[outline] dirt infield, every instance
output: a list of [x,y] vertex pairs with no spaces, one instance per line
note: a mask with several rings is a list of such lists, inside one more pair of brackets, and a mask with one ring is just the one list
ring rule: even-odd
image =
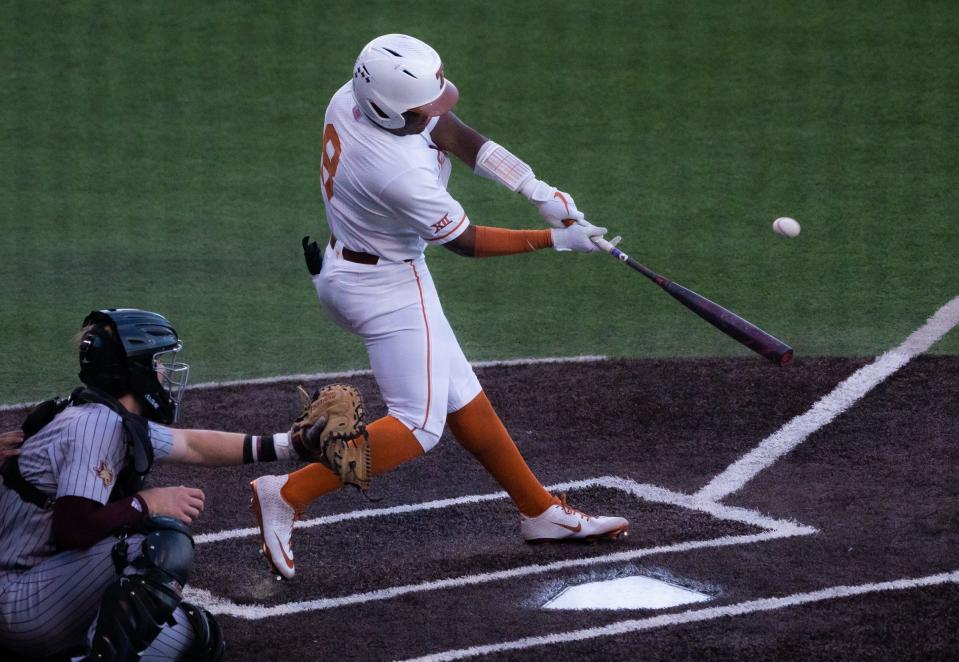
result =
[[[753,358],[722,360],[634,360],[489,368],[478,371],[488,395],[534,470],[545,484],[571,483],[570,502],[587,510],[627,516],[633,523],[630,538],[618,544],[528,547],[520,542],[517,516],[494,482],[448,434],[432,453],[375,481],[373,504],[351,490],[318,499],[294,536],[298,575],[291,583],[272,578],[250,532],[234,531],[225,540],[199,543],[192,591],[221,615],[232,660],[299,659],[404,659],[513,641],[490,656],[495,659],[785,659],[947,659],[959,654],[959,585],[952,579],[931,586],[883,585],[959,571],[959,357],[922,357],[914,360],[721,503],[730,513],[684,499],[868,362],[863,359],[801,359],[781,370]],[[185,403],[185,425],[262,432],[283,429],[297,411],[293,384],[190,391]],[[540,605],[568,585],[634,574],[650,575],[700,590],[712,598],[699,605],[660,610],[545,611]],[[195,528],[199,535],[252,527],[247,482],[258,474],[290,468],[262,465],[231,469],[157,468],[153,483],[198,485],[207,492],[207,509]],[[373,418],[385,413],[371,378],[357,378]],[[0,429],[10,428],[23,414],[1,412]],[[861,587],[862,595],[842,596],[840,586]]]

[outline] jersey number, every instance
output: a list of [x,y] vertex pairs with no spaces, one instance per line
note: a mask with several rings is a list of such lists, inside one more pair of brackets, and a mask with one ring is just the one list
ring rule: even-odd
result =
[[326,193],[327,200],[331,199],[334,193],[333,188],[334,179],[338,166],[341,154],[341,149],[339,137],[333,125],[328,123],[325,127],[323,137],[323,151],[321,177],[322,184]]

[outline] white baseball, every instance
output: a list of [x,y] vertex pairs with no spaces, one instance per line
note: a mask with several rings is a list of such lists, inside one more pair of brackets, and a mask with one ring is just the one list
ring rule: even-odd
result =
[[800,224],[795,219],[788,217],[780,217],[775,220],[772,225],[774,231],[780,235],[792,238],[797,236],[800,234],[801,228]]

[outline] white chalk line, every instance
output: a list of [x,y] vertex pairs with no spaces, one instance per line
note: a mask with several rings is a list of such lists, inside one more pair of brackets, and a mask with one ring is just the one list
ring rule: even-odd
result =
[[872,363],[859,369],[818,401],[805,413],[792,419],[746,454],[734,462],[695,494],[696,499],[718,501],[741,489],[758,474],[775,463],[815,432],[828,424],[862,398],[870,391],[917,356],[925,352],[959,323],[959,296],[944,305],[923,325],[897,347],[881,355]]
[[626,562],[649,556],[755,543],[778,539],[793,537],[798,534],[791,532],[768,531],[763,533],[720,537],[714,539],[689,541],[578,559],[571,559],[539,565],[528,565],[500,571],[475,574],[392,587],[333,598],[324,598],[267,606],[259,604],[237,604],[230,600],[218,597],[207,591],[188,587],[184,592],[185,599],[204,607],[212,613],[254,620],[392,599],[409,594],[456,588],[549,573],[581,567]]
[[[186,391],[195,390],[204,390],[227,387],[274,384],[288,382],[312,382],[372,375],[372,371],[367,369],[345,371],[291,374],[260,378],[243,379],[226,381],[213,381],[188,386]],[[477,369],[495,367],[521,366],[556,363],[583,363],[605,361],[611,357],[603,355],[580,355],[582,356],[564,357],[521,358],[512,359],[470,362],[472,366]],[[34,406],[38,402],[24,402],[22,403],[4,404],[0,405],[0,412],[27,408]]]
[[959,584],[959,570],[916,578],[847,586],[843,585],[780,597],[758,599],[722,606],[691,610],[639,619],[623,620],[599,627],[559,632],[492,644],[445,651],[409,659],[404,662],[442,662],[502,652],[523,650],[535,647],[582,641],[596,638],[621,635],[647,630],[715,619],[776,610],[796,606],[887,591],[897,591],[948,584]]
[[[410,513],[419,511],[439,509],[461,505],[473,504],[504,499],[509,497],[505,491],[479,495],[471,495],[389,507],[359,510],[294,522],[294,528],[301,529],[353,520]],[[259,535],[259,529],[255,527],[231,529],[213,533],[200,534],[194,537],[194,543],[199,544],[217,542],[232,539]],[[603,478],[589,480],[561,483],[546,488],[553,491],[563,491],[592,486],[602,485]]]
[[[407,594],[455,588],[600,564],[618,563],[657,554],[676,553],[708,548],[747,544],[816,533],[816,529],[790,521],[774,519],[751,510],[698,500],[688,495],[614,476],[595,478],[549,485],[547,489],[556,492],[598,487],[621,490],[648,501],[667,504],[707,513],[717,518],[749,524],[767,530],[762,533],[720,537],[708,540],[697,540],[537,565],[530,565],[499,571],[422,582],[331,598],[321,598],[270,606],[258,604],[239,604],[203,589],[188,587],[185,592],[189,599],[216,613],[252,620],[391,599]],[[476,495],[332,515],[297,523],[298,528],[306,528],[349,520],[394,515],[509,498],[505,491],[490,494]],[[201,544],[257,535],[257,528],[243,528],[198,535],[194,540]]]
[[769,517],[755,510],[725,505],[711,500],[704,500],[692,495],[676,492],[654,485],[637,483],[631,480],[610,476],[594,479],[595,484],[612,489],[620,489],[647,501],[668,504],[708,514],[718,519],[734,521],[773,531],[795,535],[807,535],[818,531],[814,528],[790,520]]
[[[723,505],[709,500],[701,500],[689,495],[671,491],[664,488],[613,476],[604,476],[595,478],[553,484],[545,488],[552,492],[563,492],[598,487],[621,490],[647,501],[673,505],[710,514],[718,519],[729,520],[751,525],[768,530],[806,534],[810,529],[789,520],[771,518],[749,509]],[[508,498],[507,492],[500,491],[481,495],[472,495],[380,508],[374,508],[318,517],[293,523],[296,529],[302,529],[354,520],[403,514],[499,500]],[[259,535],[259,529],[255,527],[246,527],[201,534],[194,536],[195,544],[206,544]]]

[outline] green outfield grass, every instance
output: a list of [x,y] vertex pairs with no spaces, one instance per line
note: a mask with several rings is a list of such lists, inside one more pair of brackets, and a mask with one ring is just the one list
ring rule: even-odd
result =
[[[952,2],[451,2],[9,2],[0,7],[2,174],[0,178],[0,323],[7,346],[0,368],[0,403],[35,399],[71,387],[76,377],[70,338],[90,308],[139,306],[167,313],[184,337],[195,381],[367,367],[361,344],[325,320],[302,263],[298,241],[305,234],[328,237],[318,185],[319,140],[325,103],[347,78],[360,46],[382,32],[408,32],[435,45],[462,94],[458,115],[529,161],[542,178],[570,191],[591,220],[625,236],[622,247],[643,262],[738,312],[796,346],[797,355],[873,355],[896,344],[959,291],[957,210],[959,170],[959,13]],[[470,359],[583,354],[626,356],[708,356],[749,354],[646,281],[605,256],[533,255],[472,262],[431,248],[430,264],[448,314]],[[476,224],[540,227],[534,207],[457,165],[451,187]],[[769,224],[781,214],[799,219],[803,234],[791,241],[773,234]],[[933,350],[959,353],[959,334],[951,333]]]

